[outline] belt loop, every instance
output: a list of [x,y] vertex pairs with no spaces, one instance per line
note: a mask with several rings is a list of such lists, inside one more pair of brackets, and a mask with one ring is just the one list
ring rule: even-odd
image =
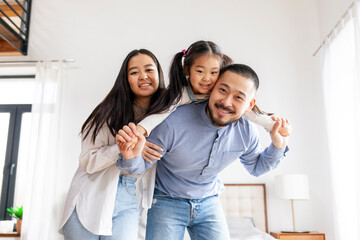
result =
[[126,180],[123,176],[122,179],[122,185],[126,185]]
[[120,174],[119,179],[119,180],[121,183],[121,185],[125,185],[124,175],[122,174]]

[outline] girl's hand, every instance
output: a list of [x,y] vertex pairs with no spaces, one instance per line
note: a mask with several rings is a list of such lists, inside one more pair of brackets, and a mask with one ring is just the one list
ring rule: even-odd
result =
[[142,134],[146,137],[147,136],[147,132],[143,127],[139,125],[135,125],[134,123],[129,123],[129,125],[126,125],[122,128],[124,129],[119,130],[117,135],[116,136],[116,140],[117,144],[120,142],[124,142],[129,141],[127,140],[133,136],[133,132],[137,131],[138,132]]
[[[288,120],[286,119],[284,119],[287,125],[287,127],[284,127],[281,125],[278,131],[281,136],[285,137],[290,136],[290,135],[292,128]],[[271,120],[277,121],[278,117],[277,119],[275,116],[270,117],[273,119]]]
[[146,140],[144,136],[136,130],[136,128],[135,124],[131,123],[128,124],[130,125],[126,125],[122,128],[124,129],[119,130],[117,135],[116,136],[116,141],[119,149],[121,153],[125,159],[129,159],[134,158],[140,155],[144,147]]
[[152,163],[151,159],[159,160],[162,156],[158,151],[154,151],[156,150],[163,151],[163,149],[159,146],[155,144],[148,141],[146,141],[144,148],[142,152],[142,155],[145,160],[151,163]]
[[123,128],[119,130],[116,136],[116,141],[119,146],[120,141],[121,142],[125,143],[126,142],[130,142],[133,137],[135,136],[135,132],[137,131],[136,126],[134,123],[130,123],[127,125],[123,126]]
[[[280,149],[285,148],[288,142],[291,130],[291,126],[289,121],[288,120],[283,118],[279,118],[273,117],[272,119],[276,122],[273,127],[272,131],[270,133],[273,145],[277,148]],[[280,128],[283,128],[283,132],[287,134],[280,133]]]
[[132,150],[133,149],[135,145],[134,143],[120,142],[118,143],[117,144],[119,149],[121,153],[127,152]]
[[142,134],[146,137],[148,137],[148,135],[146,129],[144,128],[140,125],[136,125],[136,130]]

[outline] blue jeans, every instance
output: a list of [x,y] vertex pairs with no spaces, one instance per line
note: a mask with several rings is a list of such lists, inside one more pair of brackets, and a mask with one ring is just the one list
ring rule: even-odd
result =
[[115,203],[112,220],[112,236],[96,235],[89,231],[81,224],[79,220],[75,209],[63,228],[64,236],[66,240],[136,240],[138,232],[139,210],[137,206],[136,192],[136,188],[135,183],[137,179],[136,178],[122,175],[120,175],[118,185]]
[[155,188],[154,194],[154,198],[152,206],[148,213],[146,233],[146,240],[183,240],[186,227],[192,240],[223,240],[230,239],[226,220],[222,209],[220,200],[217,195],[201,199],[192,199],[174,198]]

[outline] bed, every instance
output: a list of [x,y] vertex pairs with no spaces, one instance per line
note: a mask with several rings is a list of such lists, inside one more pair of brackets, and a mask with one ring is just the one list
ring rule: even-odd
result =
[[225,184],[225,190],[220,196],[224,212],[226,216],[230,234],[231,240],[274,240],[274,238],[268,234],[267,210],[266,197],[266,189],[265,184]]
[[[225,184],[225,190],[220,196],[224,212],[226,216],[230,234],[231,240],[274,240],[274,238],[268,234],[267,212],[266,201],[266,191],[265,184]],[[144,213],[140,220],[140,224],[139,239],[144,239],[145,231],[146,213]],[[190,239],[186,230],[184,240]]]

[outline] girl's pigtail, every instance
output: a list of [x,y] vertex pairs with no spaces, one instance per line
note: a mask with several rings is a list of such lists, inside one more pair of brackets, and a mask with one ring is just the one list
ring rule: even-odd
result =
[[169,78],[170,80],[168,88],[169,92],[169,107],[173,104],[175,104],[181,99],[182,95],[183,88],[188,85],[188,81],[187,81],[183,67],[182,60],[184,56],[184,52],[178,52],[174,57],[172,61],[169,74]]
[[222,61],[221,68],[223,68],[229,65],[233,64],[233,60],[228,56],[226,54],[222,54]]
[[144,118],[150,115],[164,112],[172,106],[180,101],[182,96],[183,86],[187,86],[187,82],[182,65],[183,52],[178,52],[174,57],[171,64],[169,76],[170,81],[168,86],[157,99],[154,103],[149,111],[144,117]]
[[274,113],[269,113],[262,111],[256,104],[252,109],[252,111],[256,113],[257,115],[261,114],[262,115],[272,116],[273,114]]

